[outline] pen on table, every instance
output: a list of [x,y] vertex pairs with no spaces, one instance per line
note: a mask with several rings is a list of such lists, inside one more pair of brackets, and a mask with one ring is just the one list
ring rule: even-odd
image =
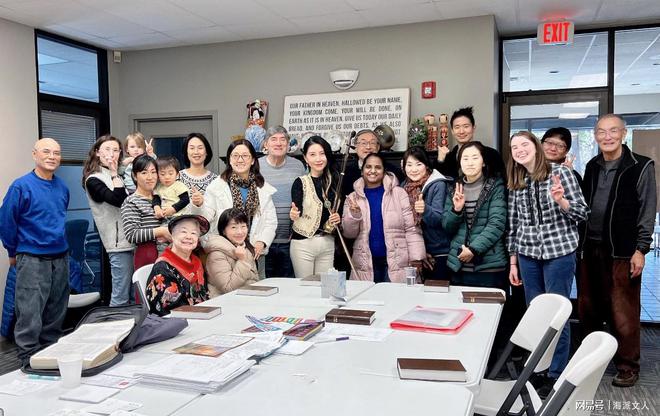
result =
[[33,374],[29,374],[28,373],[27,378],[33,380],[45,380],[56,381],[60,380],[60,376],[50,376]]
[[322,343],[326,343],[331,342],[348,340],[351,339],[347,336],[343,336],[345,337],[338,337],[333,339],[329,339],[317,341],[316,340],[315,344]]

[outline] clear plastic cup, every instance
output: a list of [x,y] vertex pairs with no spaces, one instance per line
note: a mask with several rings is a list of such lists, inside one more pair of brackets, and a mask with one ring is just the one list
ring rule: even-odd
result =
[[417,269],[416,267],[412,267],[408,266],[410,267],[404,267],[406,282],[407,286],[413,286],[416,284],[417,276]]
[[68,388],[73,388],[78,387],[81,383],[81,378],[83,359],[81,354],[76,353],[72,353],[63,356],[57,359],[58,366],[60,373],[63,387]]

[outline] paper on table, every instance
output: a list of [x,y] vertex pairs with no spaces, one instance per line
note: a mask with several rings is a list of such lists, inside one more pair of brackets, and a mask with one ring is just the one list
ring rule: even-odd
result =
[[48,414],[47,416],[97,416],[95,415],[81,410],[73,409],[60,409],[56,411]]
[[112,367],[103,372],[103,374],[112,376],[128,378],[136,378],[135,372],[141,370],[146,366],[142,365],[136,365],[123,363],[119,363],[121,364]]
[[136,409],[142,407],[142,403],[132,402],[117,399],[109,398],[103,402],[85,407],[82,410],[87,412],[105,415],[109,415],[116,411],[123,410],[129,412]]
[[88,385],[82,385],[74,389],[68,391],[59,396],[60,400],[65,400],[92,403],[99,403],[118,392],[118,389]]
[[359,300],[355,303],[358,305],[368,305],[379,306],[383,306],[385,305],[385,301],[383,300],[369,300],[365,299],[363,300]]
[[277,354],[292,355],[301,355],[311,347],[315,344],[313,343],[315,342],[294,340],[290,340],[277,350],[276,351]]
[[13,380],[10,384],[0,385],[0,393],[5,394],[16,396],[21,396],[42,390],[48,387],[52,386],[52,384],[31,381],[17,380]]
[[123,410],[118,410],[108,415],[111,416],[147,416],[141,413],[131,412]]
[[314,338],[315,341],[319,341],[344,336],[348,336],[352,339],[358,340],[382,342],[393,330],[386,328],[376,328],[359,325],[343,324],[326,323],[325,328],[318,334]]
[[105,387],[124,389],[132,385],[136,384],[138,380],[136,378],[132,378],[122,377],[105,374],[100,374],[90,377],[85,377],[80,381],[84,384]]

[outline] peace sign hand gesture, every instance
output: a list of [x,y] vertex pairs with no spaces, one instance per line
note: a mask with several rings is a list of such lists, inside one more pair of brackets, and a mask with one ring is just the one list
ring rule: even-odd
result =
[[347,197],[346,201],[348,202],[351,215],[356,218],[361,217],[361,210],[354,198]]
[[465,199],[463,191],[464,191],[464,185],[460,183],[457,183],[455,189],[452,200],[453,204],[453,208],[455,212],[460,212],[463,210],[465,203]]
[[551,195],[554,201],[559,204],[560,202],[564,197],[564,189],[562,183],[561,185],[560,176],[556,174],[552,176],[552,178]]
[[154,139],[152,138],[151,138],[147,141],[146,142],[146,152],[149,156],[153,157],[154,155],[154,149],[152,143]]

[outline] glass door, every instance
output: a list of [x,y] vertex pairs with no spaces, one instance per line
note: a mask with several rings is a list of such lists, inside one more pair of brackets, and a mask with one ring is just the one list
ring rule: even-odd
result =
[[607,91],[592,91],[594,92],[541,94],[537,93],[522,94],[518,93],[505,94],[505,103],[502,108],[502,149],[504,157],[508,159],[509,151],[509,138],[513,133],[523,130],[531,131],[540,139],[547,130],[554,127],[565,127],[572,132],[573,142],[570,152],[574,159],[574,168],[583,175],[587,162],[598,153],[598,147],[595,141],[593,130],[599,115],[607,113]]

